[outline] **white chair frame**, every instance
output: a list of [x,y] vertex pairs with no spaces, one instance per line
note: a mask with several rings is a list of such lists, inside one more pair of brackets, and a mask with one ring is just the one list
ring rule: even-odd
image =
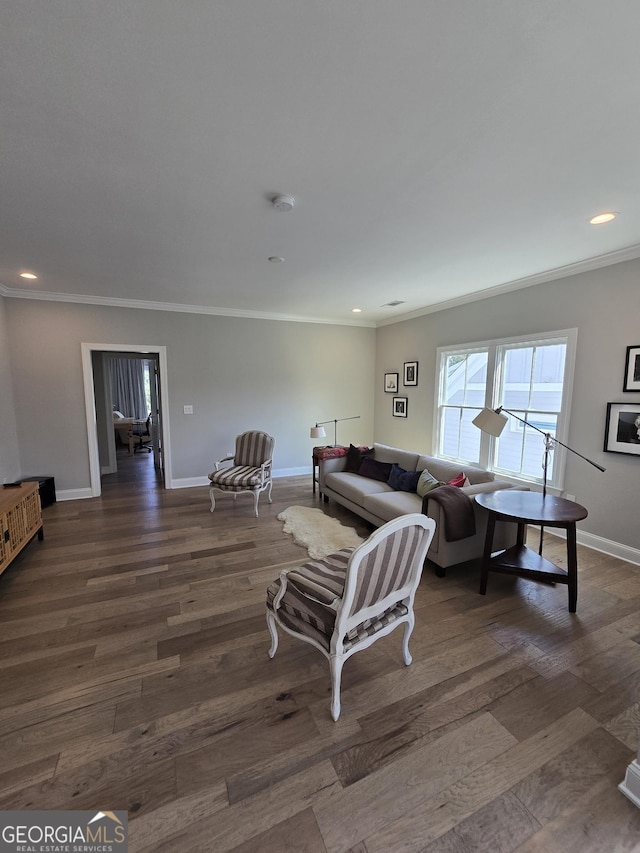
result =
[[[251,488],[244,488],[240,491],[231,491],[234,501],[238,494],[247,493],[252,493],[254,498],[254,506],[255,516],[258,517],[258,506],[260,494],[268,488],[268,501],[272,504],[272,460],[268,460],[260,465],[260,482]],[[210,499],[211,505],[210,512],[214,512],[215,508],[215,502],[214,489],[218,488],[217,484],[210,483]],[[222,464],[234,460],[234,456],[230,455],[214,463],[215,467],[215,471],[219,471]],[[228,492],[229,490],[220,489],[220,491]]]
[[[278,627],[287,633],[314,646],[329,660],[332,688],[331,714],[334,721],[338,720],[341,709],[340,691],[342,670],[345,662],[352,655],[366,648],[401,625],[405,625],[401,651],[405,665],[410,665],[413,659],[409,651],[409,640],[415,624],[413,604],[417,587],[420,580],[427,552],[435,531],[435,521],[419,512],[397,517],[379,528],[361,545],[354,549],[347,566],[344,592],[337,608],[335,626],[331,639],[329,652],[314,638],[291,629],[278,618],[278,607],[286,592],[287,582],[287,570],[280,573],[281,588],[273,602],[273,610],[267,608],[267,623],[272,641],[268,654],[273,659],[278,647]],[[359,610],[349,615],[357,587],[358,573],[363,559],[390,535],[403,528],[417,525],[426,531],[416,551],[414,562],[405,585],[396,589],[373,605]],[[344,639],[347,633],[368,619],[377,617],[398,603],[405,603],[408,613],[371,635],[357,642],[348,649],[344,650]]]

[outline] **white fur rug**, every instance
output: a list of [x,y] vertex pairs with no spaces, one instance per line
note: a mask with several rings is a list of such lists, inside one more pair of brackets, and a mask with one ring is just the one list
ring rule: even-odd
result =
[[283,532],[292,535],[294,542],[307,548],[309,556],[314,559],[319,559],[329,554],[347,547],[357,547],[363,540],[354,530],[343,525],[337,520],[326,515],[320,509],[297,506],[291,506],[280,513],[277,518],[284,522]]

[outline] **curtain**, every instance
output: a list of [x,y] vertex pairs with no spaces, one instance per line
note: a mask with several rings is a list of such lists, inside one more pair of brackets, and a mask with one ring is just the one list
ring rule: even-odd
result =
[[146,420],[148,413],[145,391],[145,360],[138,358],[108,358],[107,362],[111,388],[113,409],[122,412],[123,416]]

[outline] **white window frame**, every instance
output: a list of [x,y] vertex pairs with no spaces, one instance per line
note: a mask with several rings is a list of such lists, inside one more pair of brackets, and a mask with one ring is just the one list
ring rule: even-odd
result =
[[[440,426],[441,422],[440,403],[445,380],[444,367],[447,357],[453,353],[466,355],[484,351],[488,352],[487,369],[487,379],[484,406],[495,409],[503,403],[498,397],[502,364],[497,361],[499,347],[518,345],[524,346],[547,345],[553,343],[566,343],[566,353],[561,408],[557,418],[556,439],[568,445],[569,426],[577,344],[577,328],[462,344],[443,346],[437,349],[433,429],[435,456],[453,461],[477,465],[497,474],[503,479],[516,483],[541,485],[543,480],[542,467],[539,477],[515,476],[494,465],[496,439],[482,431],[480,439],[479,458],[477,462],[448,455],[440,452],[441,443]],[[553,477],[549,480],[548,487],[551,492],[560,493],[564,488],[566,450],[557,444],[554,451]],[[507,415],[510,421],[515,420]]]

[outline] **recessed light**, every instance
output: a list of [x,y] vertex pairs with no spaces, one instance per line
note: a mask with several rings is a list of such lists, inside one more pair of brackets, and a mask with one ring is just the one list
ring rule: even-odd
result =
[[19,274],[21,275],[20,276],[27,279],[33,280],[37,279],[37,275],[34,274],[30,272],[23,272]]
[[613,211],[607,211],[596,215],[589,219],[589,223],[593,225],[603,224],[611,221],[616,218],[618,214]]
[[361,313],[363,309],[359,308],[356,307],[351,309],[352,311],[352,313]]
[[284,258],[279,256],[269,256],[268,261],[275,264],[282,263],[284,260]]

